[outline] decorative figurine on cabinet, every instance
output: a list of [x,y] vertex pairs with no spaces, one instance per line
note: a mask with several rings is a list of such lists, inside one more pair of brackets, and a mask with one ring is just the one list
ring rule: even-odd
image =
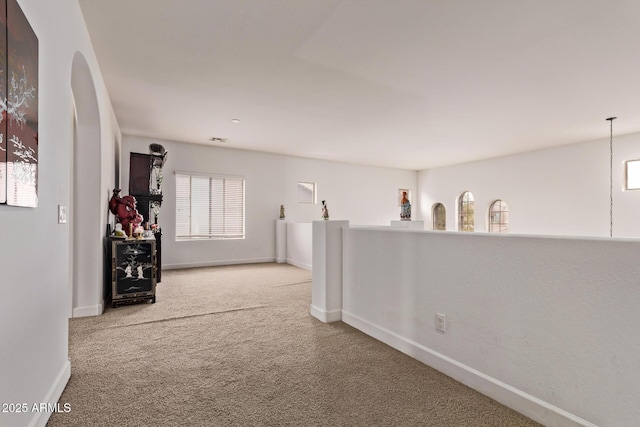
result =
[[121,189],[114,189],[112,197],[109,203],[109,208],[112,213],[117,216],[118,222],[121,224],[124,231],[129,237],[132,237],[133,231],[135,229],[142,224],[143,218],[136,209],[136,199],[130,195],[122,197],[119,196]]
[[280,211],[279,218],[280,220],[284,220],[285,218],[285,209],[284,205],[281,205],[280,207]]
[[115,223],[115,229],[113,235],[116,237],[126,237],[126,235],[123,229],[122,230],[122,225],[121,223],[117,223],[116,225]]
[[322,216],[323,220],[329,220],[329,215],[328,208],[326,204],[326,201],[323,200],[322,203]]

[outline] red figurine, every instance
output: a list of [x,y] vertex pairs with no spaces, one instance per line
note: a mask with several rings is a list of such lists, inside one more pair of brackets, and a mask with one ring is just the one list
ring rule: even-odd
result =
[[119,196],[121,189],[114,189],[112,197],[109,202],[109,208],[112,213],[117,216],[118,222],[122,224],[123,231],[131,238],[132,231],[143,222],[143,218],[136,209],[136,200],[133,196],[129,195],[122,197]]

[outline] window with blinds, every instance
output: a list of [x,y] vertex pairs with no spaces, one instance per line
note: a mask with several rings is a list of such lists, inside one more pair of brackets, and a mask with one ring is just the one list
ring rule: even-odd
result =
[[244,215],[245,217],[244,196],[244,177],[212,175],[203,175],[183,173],[176,173],[176,240],[201,239],[239,239],[245,237]]

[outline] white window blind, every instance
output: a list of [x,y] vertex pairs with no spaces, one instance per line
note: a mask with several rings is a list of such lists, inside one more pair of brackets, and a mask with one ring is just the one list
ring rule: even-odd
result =
[[236,239],[245,237],[244,216],[244,178],[235,176],[201,175],[185,173],[176,173],[176,239]]

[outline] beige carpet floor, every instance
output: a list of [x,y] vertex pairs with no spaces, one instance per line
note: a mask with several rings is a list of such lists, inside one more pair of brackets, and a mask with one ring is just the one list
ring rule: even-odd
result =
[[163,271],[163,281],[157,287],[157,302],[107,309],[102,316],[70,320],[70,351],[72,377],[59,402],[71,404],[71,413],[53,413],[47,426],[435,426],[534,426],[538,424],[343,323],[325,324],[310,316],[311,272],[287,265],[275,264],[255,264],[181,270]]

